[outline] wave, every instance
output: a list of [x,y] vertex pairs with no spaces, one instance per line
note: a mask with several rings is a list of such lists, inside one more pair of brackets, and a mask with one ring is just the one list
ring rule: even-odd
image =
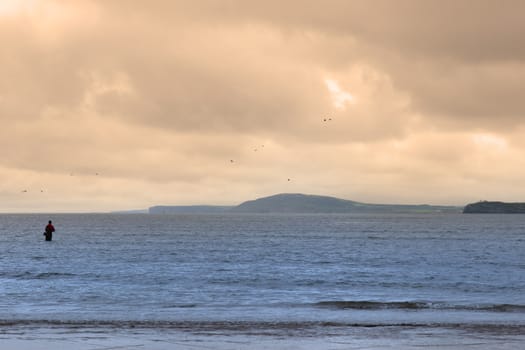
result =
[[187,304],[171,304],[163,306],[163,308],[168,309],[186,308],[193,308],[197,307],[197,304],[191,303]]
[[502,312],[525,312],[525,305],[515,304],[451,304],[439,302],[422,302],[410,301],[388,302],[366,301],[322,301],[314,304],[314,306],[319,307],[339,309],[370,310],[383,310],[388,309],[411,310],[422,310],[431,309],[438,310],[479,311]]
[[77,276],[72,273],[50,272],[37,273],[26,271],[27,272],[7,273],[0,274],[0,277],[6,278],[19,279],[29,280],[34,279],[44,279],[63,278],[67,278]]
[[[338,329],[346,335],[350,328],[400,328],[424,328],[461,329],[473,332],[477,332],[501,334],[512,334],[521,335],[525,334],[525,324],[485,323],[441,323],[407,322],[393,323],[389,322],[381,323],[356,323],[321,321],[279,321],[275,322],[267,321],[199,321],[137,320],[68,320],[24,319],[0,319],[0,332],[2,328],[39,327],[57,328],[74,330],[91,329],[103,330],[124,329],[163,329],[196,332],[212,332],[223,331],[246,332],[250,334],[263,334],[267,335],[283,333],[290,335],[296,332],[303,334],[310,333],[322,333],[329,329],[334,331]],[[331,330],[329,334],[334,334]]]

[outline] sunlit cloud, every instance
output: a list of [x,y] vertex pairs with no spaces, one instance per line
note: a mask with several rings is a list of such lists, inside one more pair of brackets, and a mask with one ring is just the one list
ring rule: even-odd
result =
[[347,104],[355,103],[355,99],[353,95],[348,92],[343,90],[339,85],[338,82],[332,79],[325,79],[325,83],[327,88],[330,93],[334,107],[339,110],[344,110]]
[[492,150],[503,151],[507,149],[508,145],[507,141],[503,138],[492,134],[484,133],[478,133],[473,135],[472,134],[472,139],[476,145],[482,148]]
[[19,14],[30,12],[35,9],[36,5],[40,2],[37,0],[2,0],[0,3],[0,17],[5,16],[5,17],[12,16],[21,15]]

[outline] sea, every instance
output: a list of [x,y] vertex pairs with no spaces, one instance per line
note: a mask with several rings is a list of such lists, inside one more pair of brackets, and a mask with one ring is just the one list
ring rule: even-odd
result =
[[[181,348],[209,347],[224,341],[218,348],[249,348],[262,342],[269,348],[306,348],[361,349],[432,348],[525,349],[525,215],[437,214],[192,214],[163,215],[137,214],[0,214],[0,343],[31,334],[49,335],[59,329],[69,334],[93,329],[98,334],[156,334],[156,340],[170,339]],[[43,231],[49,219],[56,227],[52,242],[44,241]],[[230,346],[223,339],[241,339],[240,344]]]

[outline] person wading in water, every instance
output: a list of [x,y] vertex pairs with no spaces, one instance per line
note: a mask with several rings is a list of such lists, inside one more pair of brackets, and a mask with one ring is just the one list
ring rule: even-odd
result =
[[48,224],[45,228],[45,232],[44,233],[46,242],[47,241],[51,241],[52,239],[52,235],[55,230],[54,225],[53,227],[52,222],[53,221],[49,220]]

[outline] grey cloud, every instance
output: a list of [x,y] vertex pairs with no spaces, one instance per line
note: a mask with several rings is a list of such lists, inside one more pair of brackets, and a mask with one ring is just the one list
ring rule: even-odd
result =
[[300,30],[310,30],[324,32],[330,35],[353,36],[382,47],[387,47],[403,55],[416,53],[424,55],[450,57],[474,61],[487,60],[513,59],[525,56],[525,48],[519,44],[525,30],[525,25],[521,15],[525,9],[525,4],[518,0],[505,0],[501,1],[483,0],[443,1],[436,0],[426,1],[408,0],[390,1],[386,0],[356,1],[334,0],[321,2],[313,0],[305,1],[267,1],[263,2],[238,0],[225,3],[209,2],[199,2],[194,9],[194,13],[204,13],[218,22],[222,19],[244,21],[261,21],[273,26],[278,26]]
[[427,123],[455,125],[461,127],[472,127],[476,124],[487,129],[498,123],[505,128],[511,128],[522,123],[525,112],[525,106],[522,102],[525,48],[521,43],[525,32],[525,23],[521,15],[525,10],[525,4],[521,1],[508,1],[329,1],[325,2],[309,1],[278,3],[269,1],[257,2],[234,1],[222,6],[211,6],[206,2],[196,6],[195,12],[204,13],[212,19],[220,23],[257,21],[266,25],[281,28],[300,41],[304,32],[313,32],[325,37],[327,41],[340,43],[329,47],[337,52],[316,53],[317,65],[338,70],[358,60],[371,63],[392,77],[396,86],[413,97],[413,109],[427,116]]
[[[11,60],[2,62],[5,69],[2,102],[3,116],[34,117],[47,107],[71,110],[82,107],[84,97],[94,89],[88,75],[95,73],[111,81],[113,75],[123,74],[129,78],[134,93],[124,93],[110,89],[95,94],[92,107],[111,118],[178,130],[232,130],[314,137],[318,134],[314,120],[332,109],[319,72],[327,71],[342,75],[349,66],[365,62],[391,77],[394,86],[411,98],[413,110],[425,116],[428,123],[439,125],[441,120],[464,120],[492,126],[494,115],[503,115],[508,127],[520,123],[525,108],[520,99],[523,70],[521,64],[507,64],[507,59],[521,60],[524,54],[517,38],[524,33],[524,24],[519,20],[521,2],[453,2],[369,1],[288,2],[284,3],[239,1],[219,2],[158,1],[152,4],[140,2],[97,1],[101,16],[96,26],[65,37],[59,45],[49,46],[39,42],[23,23],[2,28],[2,36],[15,44],[3,50]],[[397,119],[406,120],[402,110],[386,111],[365,116],[371,125]],[[368,128],[365,124],[347,123],[350,135],[375,138],[379,128]],[[400,135],[387,130],[383,136]]]
[[[293,183],[295,191],[322,188],[321,181],[336,191],[382,193],[381,184],[389,185],[389,196],[431,196],[420,190],[432,182],[459,194],[463,184],[471,178],[482,179],[495,162],[497,170],[507,168],[520,176],[522,148],[519,133],[509,131],[523,124],[525,112],[522,95],[525,78],[525,49],[520,43],[524,33],[523,2],[503,1],[197,1],[55,1],[64,6],[94,5],[89,23],[82,24],[82,15],[63,27],[50,25],[47,35],[41,34],[38,15],[0,20],[0,72],[0,118],[5,126],[0,131],[0,147],[8,150],[0,161],[6,169],[19,169],[27,177],[43,174],[59,188],[61,180],[77,170],[79,181],[101,168],[105,175],[103,193],[123,179],[140,182],[144,193],[152,184],[164,186],[155,195],[166,196],[171,183],[188,198],[196,195],[190,191],[184,194],[184,185],[193,184],[204,194],[211,192],[236,196],[253,193],[262,187],[269,193],[288,185],[274,185],[274,179],[288,172],[304,178]],[[343,91],[355,96],[355,101],[337,109],[323,79],[336,80]],[[254,154],[253,147],[264,141],[274,146]],[[471,135],[479,131],[483,147],[472,143]],[[404,190],[417,180],[420,186],[415,191]],[[491,156],[500,139],[505,146]],[[505,179],[503,172],[495,171],[492,177]],[[235,167],[229,167],[230,158],[236,158]],[[366,182],[374,172],[375,183]],[[346,187],[350,177],[354,187]],[[480,167],[471,170],[472,162]]]
[[20,32],[11,28],[7,29],[3,26],[0,31],[5,42],[9,42],[8,46],[3,44],[0,50],[0,71],[2,75],[0,82],[0,102],[1,118],[31,119],[39,117],[42,111],[48,107],[54,107],[65,108],[73,106],[80,102],[83,94],[83,87],[80,77],[76,74],[78,62],[71,58],[69,53],[62,48],[58,51],[39,46],[28,33]]

